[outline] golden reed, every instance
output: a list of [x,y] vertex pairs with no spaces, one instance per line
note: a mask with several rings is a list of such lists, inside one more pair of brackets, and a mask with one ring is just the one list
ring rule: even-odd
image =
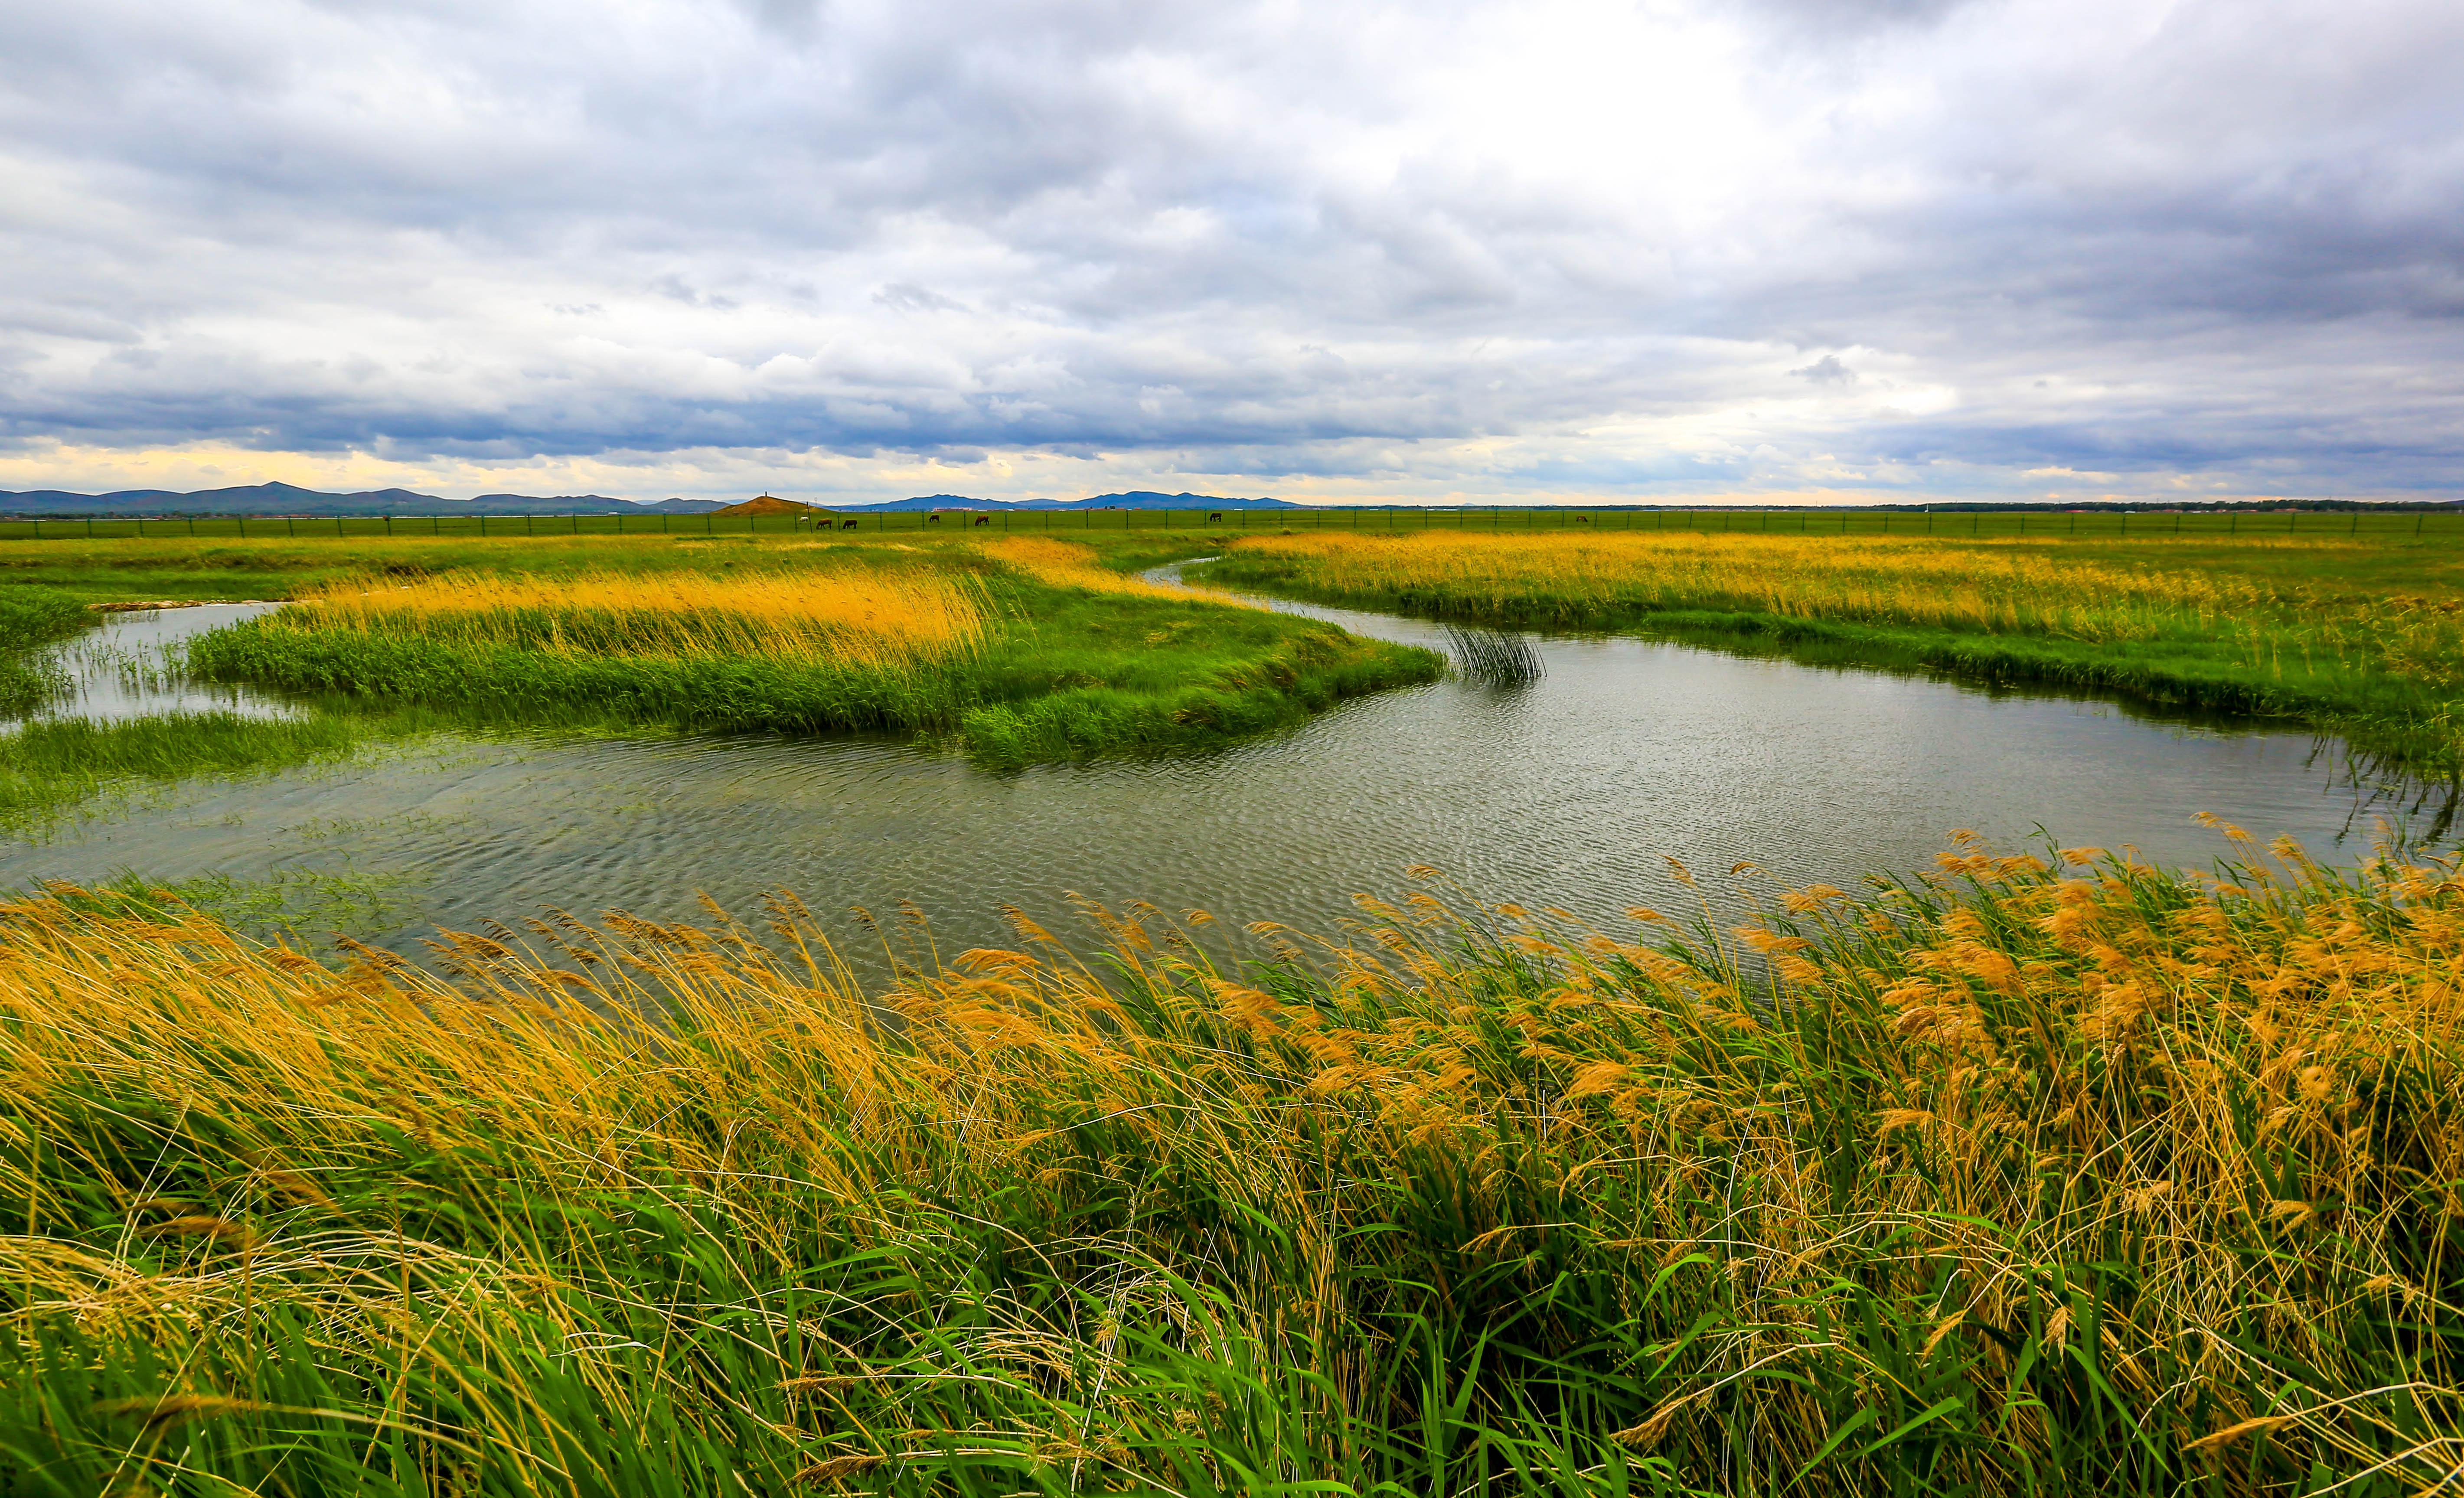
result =
[[279,628],[415,633],[469,644],[517,645],[547,650],[643,654],[826,657],[849,664],[891,666],[967,653],[981,645],[989,612],[979,586],[970,579],[919,569],[809,568],[732,572],[588,572],[569,577],[449,573],[391,586],[338,585],[312,594],[269,621]]
[[[471,1153],[533,1196],[687,1205],[747,1286],[796,1273],[792,1244],[902,1242],[921,1202],[1001,1202],[1002,1222],[1055,1223],[1017,1251],[1115,1296],[1116,1320],[1178,1280],[1210,1287],[1240,1331],[1311,1358],[1354,1409],[1383,1345],[1358,1317],[1378,1284],[1544,1263],[1624,1284],[1632,1334],[1655,1336],[1646,1417],[1602,1437],[1711,1470],[1724,1447],[1719,1403],[1750,1398],[1757,1442],[1783,1473],[1836,1450],[1819,1389],[1871,1387],[1941,1367],[1976,1434],[1934,1479],[2013,1492],[2028,1462],[2060,1462],[2062,1411],[2029,1391],[2084,1367],[2164,1451],[2210,1463],[2259,1437],[2302,1464],[2437,1478],[2459,1425],[2447,1333],[2374,1342],[2353,1327],[2444,1328],[2464,1168],[2464,882],[2450,864],[2374,859],[2357,873],[2318,867],[2289,844],[2204,878],[2079,848],[2056,863],[1967,841],[1928,874],[1860,896],[1819,885],[1754,898],[1758,914],[1680,954],[1650,909],[1624,935],[1425,887],[1329,942],[1262,924],[1286,976],[1269,987],[1225,974],[1150,909],[1096,911],[1111,956],[1083,963],[1023,914],[1019,948],[914,958],[902,981],[865,994],[791,898],[774,904],[770,929],[556,916],[449,938],[434,973],[363,948],[338,963],[244,940],[199,915],[96,913],[75,889],[0,908],[0,1062],[9,1158],[75,1162],[125,1201],[131,1227],[110,1243],[45,1229],[76,1214],[23,1178],[0,1257],[22,1327],[58,1319],[178,1347],[245,1306],[299,1301],[338,1350],[404,1341],[389,1275],[455,1276],[454,1316],[525,1304],[564,1329],[558,1366],[587,1371],[616,1419],[644,1394],[575,1289],[605,1245],[536,1250],[512,1227],[453,1248],[389,1239],[334,1197],[395,1152]],[[1058,1328],[1024,1312],[971,1354],[973,1377],[1071,1389],[1069,1449],[1134,1452],[1144,1409],[1115,1377],[1117,1327]],[[95,1098],[168,1119],[228,1161],[218,1198],[162,1201],[84,1146]],[[931,1387],[809,1362],[775,1370],[801,1388],[870,1382],[880,1449],[923,1439]],[[1066,1225],[1095,1201],[1129,1201],[1130,1217],[1093,1240]],[[1847,1334],[1878,1312],[1906,1321],[1905,1345]],[[1272,1240],[1201,1228],[1243,1220],[1275,1224]]]

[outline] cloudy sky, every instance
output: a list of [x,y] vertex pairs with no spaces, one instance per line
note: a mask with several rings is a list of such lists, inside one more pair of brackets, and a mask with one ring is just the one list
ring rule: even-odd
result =
[[1352,500],[1497,501],[2335,495],[2464,497],[2464,13],[2454,0],[1537,0],[1453,3],[809,0],[87,0],[0,7],[0,488],[197,487],[272,478],[343,488],[872,499],[943,491],[1007,498],[1139,487]]

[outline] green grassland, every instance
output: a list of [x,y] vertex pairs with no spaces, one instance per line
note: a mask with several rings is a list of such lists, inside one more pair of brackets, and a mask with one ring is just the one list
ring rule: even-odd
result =
[[[823,538],[810,533],[493,536],[231,537],[0,540],[0,599],[24,586],[67,595],[82,603],[278,600],[373,574],[519,573],[550,577],[592,571],[663,571],[819,563],[889,566],[951,556],[982,537],[955,531]],[[1094,546],[1106,564],[1126,572],[1219,549],[1240,533],[1184,527],[1176,531],[1073,531],[1054,537]]]

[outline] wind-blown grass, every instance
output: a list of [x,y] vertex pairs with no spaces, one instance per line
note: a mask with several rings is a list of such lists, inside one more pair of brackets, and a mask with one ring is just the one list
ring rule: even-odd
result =
[[[1206,575],[1221,583],[1436,618],[1559,628],[1624,628],[1837,660],[1946,671],[1985,680],[2046,682],[2125,694],[2153,701],[2300,719],[2451,771],[2464,763],[2464,597],[2363,592],[2285,573],[2217,565],[2213,540],[2197,549],[2201,563],[2170,567],[2104,558],[2100,548],[2047,540],[1956,544],[1918,538],[1654,535],[1491,537],[1438,532],[1389,538],[1321,535],[1242,540]],[[2244,549],[2275,559],[2286,543],[2253,540]]]
[[0,911],[0,1456],[20,1495],[125,1490],[420,1493],[1159,1492],[2399,1493],[2440,1482],[2457,1460],[2455,1181],[2464,1178],[2464,883],[2444,864],[2331,872],[2287,849],[2204,880],[2079,850],[2062,867],[1964,846],[1928,878],[1788,892],[1737,933],[1615,934],[1423,891],[1327,944],[1269,926],[1270,966],[1227,974],[1144,913],[1106,916],[1108,955],[1082,963],[1021,915],[1022,949],[916,959],[894,992],[861,996],[791,900],[767,931],[557,918],[452,938],[442,978],[372,951],[336,969],[159,906],[65,890]]
[[1093,552],[1058,541],[1018,541],[883,560],[880,565],[722,574],[685,572],[558,579],[442,577],[389,590],[367,584],[323,591],[298,606],[192,641],[187,660],[209,675],[292,690],[417,703],[503,724],[612,723],[697,732],[899,731],[956,742],[978,760],[1001,766],[1096,754],[1203,747],[1296,722],[1346,696],[1434,677],[1441,663],[1432,653],[1353,637],[1331,627],[1154,587],[1095,565]]

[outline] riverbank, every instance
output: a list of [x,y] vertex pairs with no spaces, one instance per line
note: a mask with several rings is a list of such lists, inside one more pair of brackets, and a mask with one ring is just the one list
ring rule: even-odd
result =
[[1151,916],[1110,915],[1112,950],[1082,960],[1021,919],[1018,948],[922,965],[889,993],[860,994],[792,900],[759,926],[545,922],[454,941],[451,982],[371,951],[331,968],[130,894],[55,894],[0,910],[1,1446],[42,1493],[182,1479],[364,1492],[1174,1491],[1952,1492],[2409,1490],[2438,1479],[2456,1421],[2448,1186],[2464,1164],[2454,953],[2464,938],[2464,889],[2448,867],[2379,867],[2358,876],[2257,856],[2218,882],[2077,851],[2060,866],[1964,845],[1930,877],[1784,892],[1734,934],[1642,912],[1600,933],[1427,887],[1335,944],[1284,931],[1285,957],[1250,974],[1210,970]]
[[1963,679],[2109,692],[2145,701],[2296,721],[2444,777],[2464,769],[2464,585],[2451,561],[2409,541],[2192,539],[2177,544],[2147,542],[1667,535],[1495,538],[1435,532],[1396,537],[1302,536],[1242,540],[1198,575],[1224,585],[1345,606],[1527,628],[1629,632],[1806,661],[1944,672]]

